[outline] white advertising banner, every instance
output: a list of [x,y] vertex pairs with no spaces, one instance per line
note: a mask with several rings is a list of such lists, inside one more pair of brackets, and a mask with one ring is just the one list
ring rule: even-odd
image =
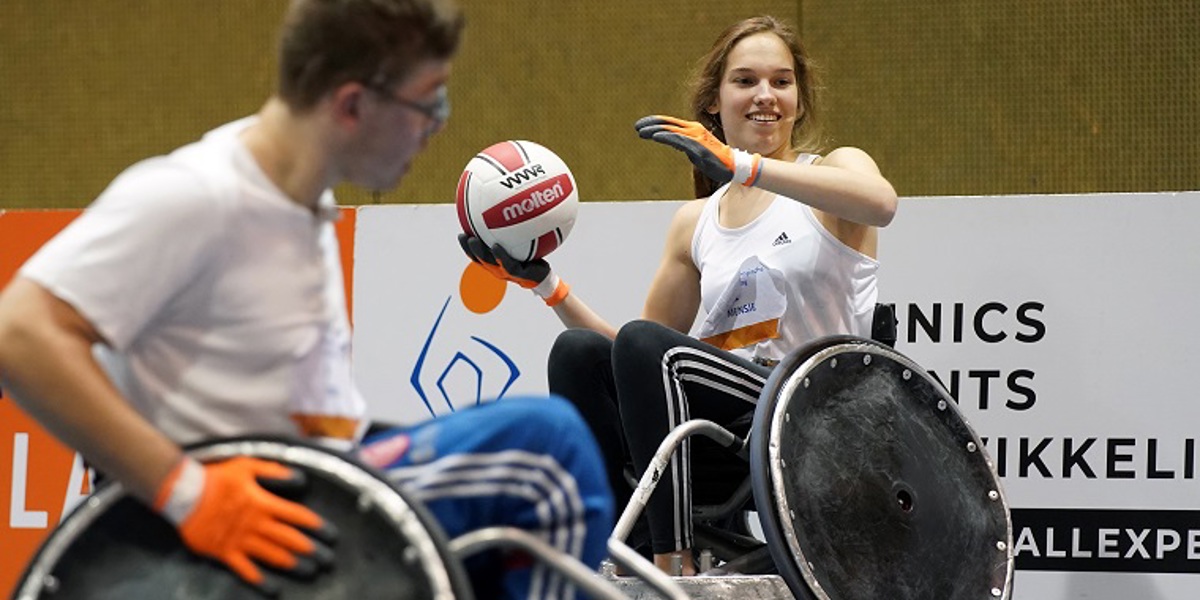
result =
[[[462,279],[469,262],[455,237],[461,230],[452,205],[406,205],[359,208],[356,239],[354,290],[354,345],[356,378],[376,418],[399,423],[411,423],[505,394],[546,394],[545,362],[556,335],[564,329],[554,313],[529,291],[509,284],[496,308],[479,314],[466,307]],[[581,203],[577,223],[563,246],[548,257],[553,268],[593,309],[615,325],[638,317],[661,251],[662,236],[679,202],[650,202],[642,203]]]
[[[1200,217],[1200,192],[1181,194],[904,198],[894,223],[880,232],[880,300],[895,305],[900,327],[897,349],[931,371],[949,390],[992,454],[1013,510],[1017,573],[1014,597],[1176,600],[1200,595],[1200,485],[1197,481],[1200,397],[1191,375],[1200,356],[1200,237],[1192,232]],[[464,300],[463,273],[468,262],[456,243],[458,224],[451,204],[359,208],[355,255],[354,302],[356,377],[377,419],[407,424],[499,396],[546,392],[545,359],[561,324],[531,292],[511,286],[490,311],[474,312]],[[678,202],[584,203],[570,238],[549,258],[556,272],[601,315],[616,326],[638,316],[662,249],[663,235]]]

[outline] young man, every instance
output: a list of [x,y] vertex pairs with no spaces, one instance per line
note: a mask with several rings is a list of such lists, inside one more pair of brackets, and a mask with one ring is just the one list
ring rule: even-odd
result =
[[[256,115],[227,124],[166,156],[147,159],[122,172],[86,212],[30,259],[0,297],[0,373],[22,407],[69,446],[176,525],[191,550],[221,561],[251,585],[266,585],[261,565],[289,570],[318,559],[327,549],[306,533],[321,528],[321,516],[265,490],[256,480],[289,476],[283,466],[247,457],[203,465],[184,455],[180,445],[235,435],[299,435],[351,449],[364,429],[365,406],[349,375],[349,332],[332,220],[337,212],[330,188],[345,181],[374,189],[393,188],[449,115],[446,88],[463,21],[459,8],[443,0],[293,0],[286,14],[280,43],[278,88]],[[393,472],[427,502],[451,537],[479,526],[504,524],[526,527],[595,568],[603,556],[613,506],[594,441],[575,412],[558,398],[500,401],[394,434],[426,441],[420,457],[393,451],[375,465]],[[476,477],[518,481],[530,468],[553,475],[543,497],[517,497],[495,484],[487,495],[442,485],[443,474],[463,478],[463,463],[488,464]],[[509,597],[570,597],[570,585],[537,566],[506,573],[501,584]],[[568,513],[546,521],[542,503],[565,496]],[[98,347],[112,358],[102,366],[93,350]]]

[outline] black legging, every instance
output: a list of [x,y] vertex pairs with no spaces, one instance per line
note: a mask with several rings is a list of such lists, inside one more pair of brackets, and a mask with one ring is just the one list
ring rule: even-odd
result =
[[[614,341],[589,330],[573,329],[561,333],[551,350],[548,367],[549,389],[573,402],[592,429],[601,448],[619,512],[627,504],[632,491],[622,472],[631,459],[638,477],[645,471],[660,443],[673,428],[688,419],[703,418],[724,425],[752,411],[770,370],[651,321],[633,321],[622,327]],[[692,488],[691,467],[694,461],[701,461],[698,491],[725,498],[749,471],[744,461],[724,451],[711,451],[718,447],[705,438],[698,438],[697,455],[693,457],[690,441],[685,441],[673,456],[648,503],[646,513],[650,528],[653,553],[666,553],[692,546]]]

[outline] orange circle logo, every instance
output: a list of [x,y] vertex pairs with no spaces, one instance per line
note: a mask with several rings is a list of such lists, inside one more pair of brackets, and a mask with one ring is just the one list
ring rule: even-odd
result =
[[476,262],[469,262],[464,270],[460,279],[459,293],[464,305],[469,310],[477,314],[484,314],[496,308],[502,300],[507,289],[507,282],[494,276]]

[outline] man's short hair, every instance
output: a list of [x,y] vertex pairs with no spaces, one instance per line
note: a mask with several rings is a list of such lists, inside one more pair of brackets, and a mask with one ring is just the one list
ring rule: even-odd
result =
[[310,109],[326,94],[346,82],[359,81],[372,86],[386,87],[404,81],[416,64],[428,59],[450,59],[457,50],[464,21],[460,8],[451,0],[292,0],[285,17],[279,43],[279,71],[278,94],[294,110]]

